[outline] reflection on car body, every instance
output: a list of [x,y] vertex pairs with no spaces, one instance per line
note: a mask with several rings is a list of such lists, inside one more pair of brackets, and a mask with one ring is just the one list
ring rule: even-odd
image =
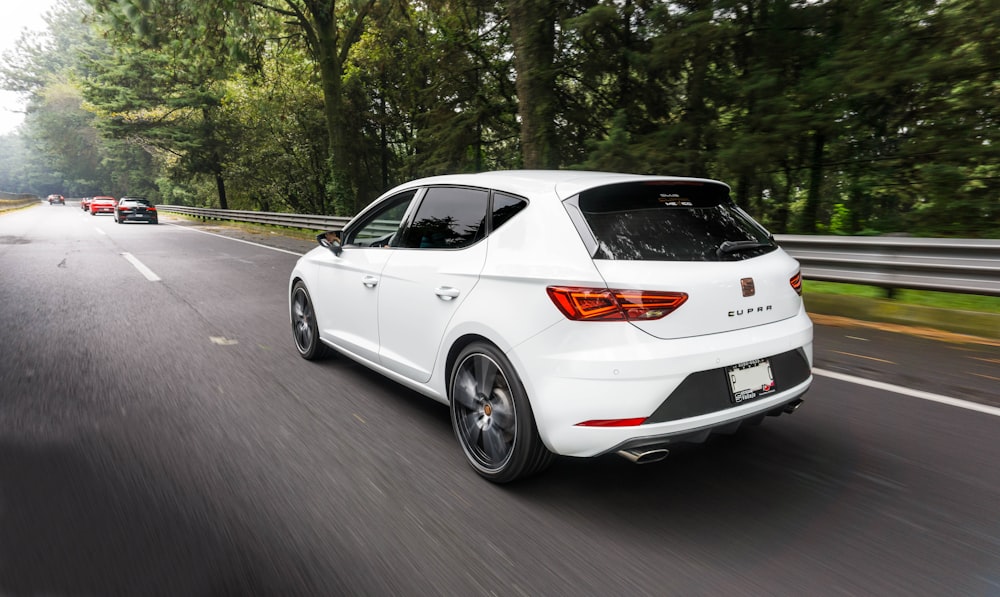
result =
[[335,235],[318,235],[320,245],[299,259],[289,278],[289,306],[295,349],[308,360],[337,351],[414,390],[449,405],[454,433],[471,466],[486,479],[504,483],[544,469],[555,454],[585,458],[615,452],[637,463],[658,460],[676,442],[702,442],[708,435],[796,409],[812,380],[812,325],[802,305],[799,264],[778,247],[769,233],[732,202],[727,184],[707,179],[564,171],[512,171],[426,178],[401,185],[380,197]]

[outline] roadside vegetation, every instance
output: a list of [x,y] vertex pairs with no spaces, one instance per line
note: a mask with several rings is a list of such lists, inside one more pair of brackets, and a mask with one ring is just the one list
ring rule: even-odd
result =
[[473,0],[458,3],[435,0],[61,0],[47,18],[51,30],[43,37],[25,36],[0,65],[0,86],[28,97],[28,118],[20,131],[0,140],[0,188],[42,196],[143,195],[157,203],[351,216],[394,183],[426,175],[508,168],[576,168],[712,177],[731,183],[736,201],[775,233],[898,234],[1000,238],[1000,145],[998,138],[1000,7],[994,0],[688,0]]
[[945,309],[971,311],[1000,314],[1000,297],[974,295],[921,290],[895,289],[890,294],[887,289],[873,286],[805,280],[803,284],[803,292],[813,294],[845,295],[879,299],[891,298],[895,302]]

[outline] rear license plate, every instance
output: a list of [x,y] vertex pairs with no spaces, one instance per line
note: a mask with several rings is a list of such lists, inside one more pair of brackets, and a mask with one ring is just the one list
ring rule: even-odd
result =
[[775,382],[768,359],[758,359],[726,367],[726,372],[729,382],[731,393],[731,402],[739,404],[765,396],[775,391]]

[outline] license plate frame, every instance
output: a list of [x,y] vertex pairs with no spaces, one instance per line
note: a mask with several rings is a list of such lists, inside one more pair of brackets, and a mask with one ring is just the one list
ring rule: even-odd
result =
[[725,370],[730,394],[730,402],[734,404],[741,404],[755,400],[776,392],[775,378],[768,358],[760,358],[728,366]]

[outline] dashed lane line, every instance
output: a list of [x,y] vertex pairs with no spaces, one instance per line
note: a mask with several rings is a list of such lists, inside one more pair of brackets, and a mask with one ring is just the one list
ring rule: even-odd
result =
[[129,253],[128,252],[120,254],[150,281],[155,282],[159,281],[162,279],[138,259]]

